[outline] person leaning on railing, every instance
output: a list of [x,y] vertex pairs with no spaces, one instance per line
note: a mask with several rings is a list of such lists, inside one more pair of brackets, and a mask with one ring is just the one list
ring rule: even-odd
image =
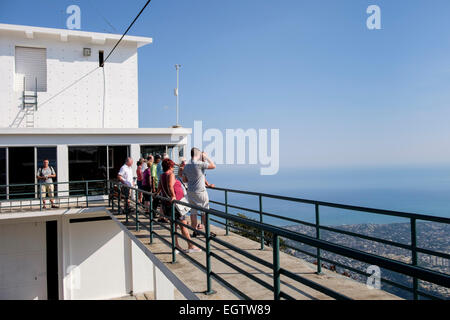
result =
[[54,203],[54,189],[53,178],[56,178],[56,173],[53,167],[49,166],[49,160],[44,158],[43,163],[43,167],[39,168],[37,174],[37,178],[40,184],[40,188],[43,206],[44,210],[46,208],[46,204],[45,199],[48,196],[50,199],[52,209],[57,207]]
[[[163,212],[166,217],[172,217],[172,205],[175,212],[175,219],[181,221],[182,224],[187,224],[186,219],[186,214],[190,208],[179,204],[173,204],[172,201],[176,200],[186,202],[188,201],[184,197],[184,193],[180,181],[176,179],[175,175],[173,171],[175,164],[171,159],[165,158],[162,162],[162,166],[163,172],[160,178],[157,193],[166,198],[170,198],[170,201],[166,200],[162,200],[161,203]],[[198,252],[202,250],[188,241],[188,246],[187,253]],[[186,239],[191,240],[188,229],[184,225],[180,225],[181,232]],[[176,245],[177,249],[182,251],[181,247],[179,246],[178,237],[175,237]],[[175,233],[178,227],[178,223],[175,227]]]
[[151,173],[151,166],[153,162],[153,156],[148,162],[149,165],[147,167],[143,172],[142,181],[142,189],[147,192],[148,192],[143,195],[144,206],[149,207],[150,199],[150,194],[147,194],[153,192],[152,184],[153,186],[153,181]]
[[[138,189],[142,189],[143,173],[143,158],[140,158],[138,162],[137,163],[136,175],[137,179],[137,187]],[[139,196],[139,203],[142,203],[142,193],[140,193]]]
[[[125,161],[125,164],[121,167],[117,177],[119,181],[123,184],[128,187],[134,187],[134,179],[133,172],[132,168],[133,160],[131,157],[127,157]],[[127,202],[129,202],[129,198],[131,191],[131,189],[127,188],[123,188],[124,190],[124,195],[127,200]]]

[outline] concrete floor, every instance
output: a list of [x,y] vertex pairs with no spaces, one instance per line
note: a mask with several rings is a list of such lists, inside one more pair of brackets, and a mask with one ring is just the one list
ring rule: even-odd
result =
[[[148,228],[149,220],[140,215],[141,231],[135,231],[135,221],[132,216],[127,225],[128,229],[162,261],[202,300],[241,299],[242,297],[216,280],[212,279],[212,288],[216,293],[209,295],[205,295],[206,285],[206,273],[191,262],[181,253],[177,255],[177,263],[171,264],[171,248],[161,240],[154,236],[153,244],[150,244]],[[354,299],[367,300],[388,300],[400,298],[384,291],[369,288],[365,285],[349,278],[325,269],[321,275],[315,273],[315,265],[285,253],[281,251],[280,256],[281,267],[310,280]],[[212,266],[212,271],[237,288],[243,293],[252,299],[273,299],[273,292],[246,276],[214,258],[211,258]],[[213,241],[211,241],[211,251],[228,261],[272,286],[273,284],[272,270]],[[221,239],[250,253],[272,264],[273,254],[271,247],[261,250],[259,243],[233,233],[226,236],[224,230],[212,225],[211,230],[217,234],[217,238]],[[320,300],[333,299],[328,296],[282,275],[281,280],[281,291],[298,300]],[[206,265],[205,252],[188,254],[189,256],[202,265]],[[170,233],[161,226],[155,225],[154,231],[170,241]],[[205,238],[192,238],[201,246],[205,247]],[[187,248],[186,242],[180,238],[180,243],[183,248]],[[118,218],[125,225],[125,217],[121,214]],[[182,299],[181,295],[175,294],[176,298]]]

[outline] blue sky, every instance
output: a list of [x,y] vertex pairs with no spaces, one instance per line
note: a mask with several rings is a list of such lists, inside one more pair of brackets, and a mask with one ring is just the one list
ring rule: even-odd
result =
[[[131,31],[132,35],[152,36],[154,43],[139,50],[140,127],[167,127],[175,123],[175,98],[172,91],[175,86],[175,63],[182,64],[180,94],[182,126],[193,127],[193,120],[202,120],[204,128],[280,128],[280,147],[281,165],[287,167],[392,166],[425,166],[450,163],[450,18],[450,2],[446,0],[421,1],[407,0],[390,1],[372,0],[282,0],[278,1],[258,0],[153,0]],[[60,28],[64,28],[67,15],[64,10],[71,4],[80,5],[82,12],[82,31],[115,32],[103,19],[104,16],[121,34],[146,1],[77,1],[53,0],[31,1],[0,1],[0,22]],[[366,25],[366,9],[371,3],[381,7],[382,30],[367,30]]]

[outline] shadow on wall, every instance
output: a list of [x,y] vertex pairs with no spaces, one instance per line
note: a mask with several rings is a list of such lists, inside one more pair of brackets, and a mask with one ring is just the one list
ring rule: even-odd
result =
[[16,115],[12,122],[9,126],[11,128],[19,128],[24,120],[26,116],[26,111],[22,106],[22,104],[21,104],[16,107],[19,109],[19,110]]

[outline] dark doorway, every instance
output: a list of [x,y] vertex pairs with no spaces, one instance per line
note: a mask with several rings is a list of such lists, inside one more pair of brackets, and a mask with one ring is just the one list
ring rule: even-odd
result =
[[47,269],[46,267],[47,275],[47,300],[58,300],[59,298],[58,259],[57,228],[57,221],[46,221],[46,258]]
[[9,191],[10,199],[19,198],[35,198],[35,179],[36,175],[35,168],[35,162],[34,147],[12,147],[8,149],[9,182],[10,185],[17,184],[26,184],[28,185],[16,186],[11,186]]
[[[129,150],[128,146],[110,146],[108,147],[109,157],[109,163],[108,167],[109,173],[109,179],[112,180],[117,179],[118,172],[125,162],[125,161],[129,154]],[[137,161],[137,159],[134,160]]]
[[[56,174],[57,174],[57,148],[55,147],[40,147],[36,148],[36,156],[37,154],[36,163],[36,168],[38,169],[42,167],[43,165],[43,161],[46,159],[50,160],[49,161],[49,166],[53,168]],[[58,188],[58,184],[54,184],[54,192],[56,197],[58,196],[57,192]],[[56,178],[52,178],[53,182],[56,182],[58,178],[58,175],[56,175]]]

